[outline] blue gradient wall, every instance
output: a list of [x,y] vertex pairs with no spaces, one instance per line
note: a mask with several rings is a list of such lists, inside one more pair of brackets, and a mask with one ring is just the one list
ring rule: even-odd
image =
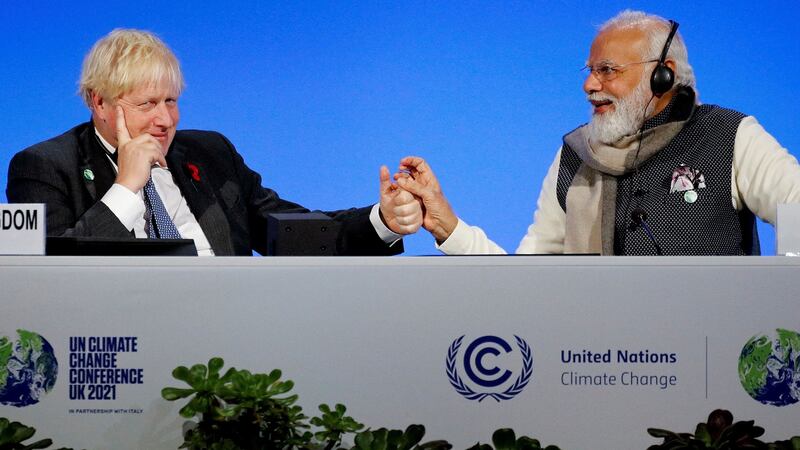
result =
[[[428,158],[454,208],[468,222],[482,226],[501,246],[513,251],[530,223],[540,184],[564,133],[588,120],[589,109],[581,89],[581,73],[596,26],[626,7],[641,9],[679,21],[697,77],[701,101],[734,108],[755,116],[789,151],[800,151],[796,82],[800,69],[800,1],[767,2],[617,2],[349,2],[197,2],[177,3],[85,2],[5,5],[0,16],[0,51],[5,65],[0,73],[0,168],[0,186],[5,186],[7,162],[15,152],[87,120],[90,115],[75,92],[82,58],[94,41],[115,27],[146,28],[159,34],[181,58],[188,86],[181,100],[181,128],[214,129],[226,134],[266,183],[284,197],[313,208],[336,209],[376,202],[378,167],[383,163],[395,168],[400,157],[413,153]],[[422,234],[406,239],[407,254],[436,254],[430,236]],[[766,253],[774,252],[771,227],[761,228]]]

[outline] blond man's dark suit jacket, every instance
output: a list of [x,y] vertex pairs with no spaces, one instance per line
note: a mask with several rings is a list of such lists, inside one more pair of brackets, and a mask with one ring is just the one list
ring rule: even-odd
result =
[[[231,143],[221,134],[208,131],[186,130],[177,132],[166,158],[174,180],[209,241],[216,255],[250,255],[254,250],[262,254],[266,252],[267,214],[275,212],[304,212],[308,210],[294,203],[280,199],[276,192],[261,186],[261,176],[248,168]],[[26,149],[15,155],[9,166],[7,197],[11,203],[45,203],[47,212],[47,234],[51,236],[82,236],[131,238],[131,234],[100,199],[113,184],[115,176],[113,167],[96,137],[93,125],[89,122],[78,126],[59,136]],[[390,247],[380,239],[369,219],[370,207],[325,213],[343,224],[336,247],[340,255],[390,255],[402,252],[401,241]]]

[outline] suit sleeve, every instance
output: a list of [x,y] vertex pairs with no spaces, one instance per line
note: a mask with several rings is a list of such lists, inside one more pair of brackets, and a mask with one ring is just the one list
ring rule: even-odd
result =
[[[47,236],[76,236],[122,238],[132,238],[131,233],[104,203],[98,201],[78,216],[75,211],[76,200],[73,196],[82,195],[76,176],[54,162],[43,156],[42,152],[24,151],[15,155],[9,166],[8,182],[6,192],[8,200],[13,203],[42,203],[46,204]],[[73,167],[72,171],[78,171],[77,167]]]
[[[227,139],[223,137],[233,157],[235,170],[245,198],[252,246],[259,253],[266,254],[267,246],[267,218],[270,213],[286,213],[309,212],[309,210],[296,203],[281,199],[275,191],[262,186],[261,176],[246,165],[241,156]],[[402,253],[403,249],[402,241],[391,245],[383,241],[376,231],[369,217],[372,206],[334,211],[317,211],[327,215],[341,224],[340,232],[337,238],[337,251],[339,255],[354,256],[388,256]]]

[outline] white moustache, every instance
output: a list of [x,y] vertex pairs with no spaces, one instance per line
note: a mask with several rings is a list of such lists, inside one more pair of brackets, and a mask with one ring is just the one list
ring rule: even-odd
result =
[[604,101],[617,102],[618,100],[616,97],[608,94],[603,94],[597,92],[587,95],[587,101],[591,101],[604,102]]

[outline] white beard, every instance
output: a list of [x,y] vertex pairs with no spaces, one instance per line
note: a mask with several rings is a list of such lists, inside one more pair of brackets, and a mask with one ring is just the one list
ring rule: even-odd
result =
[[[598,101],[611,100],[614,104],[614,110],[601,114],[593,114],[587,129],[589,140],[606,144],[613,144],[623,137],[633,135],[639,130],[645,118],[651,114],[656,104],[647,105],[651,100],[651,94],[649,88],[649,77],[643,76],[636,88],[628,95],[620,99],[608,94],[596,93],[591,94],[586,98]],[[646,106],[648,110],[644,111]]]

